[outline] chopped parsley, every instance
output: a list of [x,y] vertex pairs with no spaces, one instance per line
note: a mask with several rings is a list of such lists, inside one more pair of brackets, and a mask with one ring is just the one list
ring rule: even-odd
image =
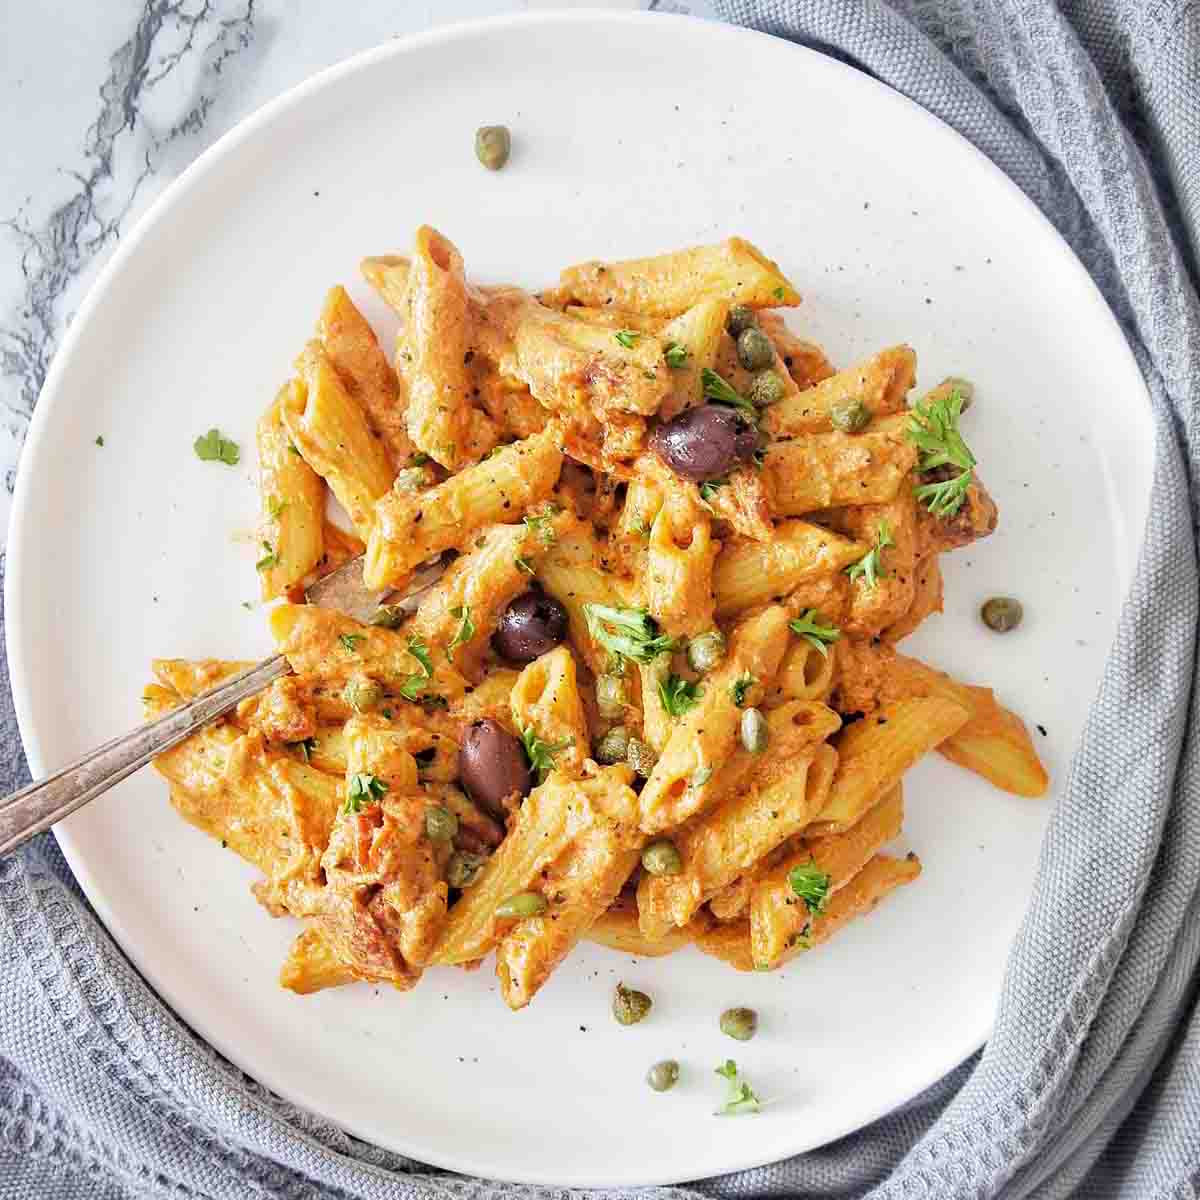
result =
[[705,398],[717,403],[732,407],[740,411],[745,418],[753,424],[757,422],[758,412],[753,402],[739,394],[720,374],[710,368],[704,368],[701,373],[704,394]]
[[735,705],[739,708],[743,707],[748,690],[757,682],[755,677],[749,672],[745,672],[734,681],[730,688],[731,697]]
[[411,468],[415,468],[423,466],[430,462],[430,456],[423,452],[416,452],[409,457],[406,465]]
[[613,656],[641,663],[649,663],[662,654],[672,652],[677,647],[674,639],[659,633],[657,624],[644,608],[625,608],[594,603],[585,603],[583,609],[590,636]]
[[357,653],[357,644],[366,640],[364,635],[351,633],[338,635],[338,641],[347,652],[352,653]]
[[838,640],[841,635],[840,629],[832,625],[822,625],[820,615],[817,610],[810,608],[801,613],[800,617],[789,622],[789,628],[812,645],[825,657],[828,653],[828,645]]
[[270,495],[267,499],[267,507],[268,513],[271,518],[278,518],[287,506],[287,501],[281,501],[276,495]]
[[641,335],[635,331],[622,329],[615,332],[614,337],[619,344],[626,349],[632,349],[640,339]]
[[666,364],[671,368],[678,369],[684,367],[689,356],[689,352],[687,348],[677,342],[668,342],[664,347],[663,353]]
[[556,506],[539,513],[526,515],[523,519],[526,526],[529,531],[539,537],[542,542],[547,545],[553,544],[556,538],[552,523],[553,517],[560,511]]
[[206,434],[196,438],[194,442],[194,451],[197,457],[203,461],[218,461],[234,467],[239,463],[240,451],[237,443],[225,437],[214,427]]
[[443,698],[424,693],[426,682],[433,677],[433,663],[426,643],[418,636],[409,636],[407,645],[408,651],[421,667],[421,673],[407,676],[402,680],[397,690],[400,696],[407,701],[414,703],[431,703]]
[[707,503],[716,498],[718,489],[729,485],[729,479],[724,477],[702,482],[699,486],[699,493],[701,500]]
[[831,876],[819,868],[814,861],[796,866],[788,874],[788,882],[793,893],[804,902],[810,914],[817,915],[823,911],[827,900],[831,883]]
[[935,516],[946,518],[955,515],[961,506],[972,481],[976,459],[962,438],[958,426],[964,401],[961,389],[955,388],[947,395],[917,404],[911,412],[907,435],[918,448],[918,472],[924,473],[946,466],[959,468],[959,474],[949,479],[919,485],[914,489],[917,500],[924,503]]
[[447,648],[447,657],[452,659],[455,648],[470,641],[476,632],[476,628],[470,617],[470,605],[454,606],[449,610],[451,616],[458,618],[460,623],[453,639]]
[[388,790],[387,785],[373,774],[365,773],[358,773],[351,776],[349,783],[347,799],[343,811],[347,813],[359,813],[363,806],[378,802]]
[[274,547],[264,540],[261,543],[264,553],[255,564],[256,569],[260,571],[268,569],[278,564],[278,557]]
[[433,678],[433,664],[427,646],[423,640],[416,636],[410,636],[408,640],[408,651],[420,664],[423,670],[425,678]]
[[861,578],[869,591],[877,586],[878,578],[886,578],[886,573],[883,568],[881,555],[884,549],[895,544],[892,539],[890,525],[885,517],[879,521],[876,533],[876,544],[864,557],[846,568],[846,573],[852,581]]
[[666,680],[659,681],[658,692],[664,710],[672,717],[680,717],[697,703],[702,693],[700,686],[672,673]]
[[761,1102],[748,1083],[739,1077],[736,1063],[728,1058],[724,1063],[716,1069],[716,1073],[728,1081],[729,1089],[726,1100],[722,1107],[716,1111],[715,1115],[738,1115],[748,1113],[758,1113],[761,1109]]
[[531,576],[535,573],[533,567],[528,560],[521,556],[517,556],[515,560],[515,564],[519,570]]
[[786,293],[784,287],[781,285],[774,288],[773,294],[776,299],[780,301],[784,300]]
[[553,767],[555,754],[573,744],[569,737],[557,743],[547,743],[539,737],[534,727],[531,726],[520,730],[521,740],[533,771],[539,784],[544,781],[545,777]]

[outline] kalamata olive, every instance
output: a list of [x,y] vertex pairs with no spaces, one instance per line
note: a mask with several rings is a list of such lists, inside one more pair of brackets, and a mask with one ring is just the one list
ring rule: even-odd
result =
[[558,600],[548,594],[535,590],[524,593],[512,600],[501,615],[493,642],[497,650],[508,661],[516,663],[528,663],[553,649],[563,641],[567,633],[568,619],[566,610]]
[[651,445],[658,456],[676,475],[694,482],[723,477],[740,460],[749,459],[757,447],[757,433],[732,407],[708,404],[689,409],[659,427],[651,438]]
[[515,793],[525,797],[533,787],[530,768],[520,741],[493,719],[483,719],[473,723],[466,729],[459,753],[458,764],[460,780],[470,797],[496,815],[503,811],[503,801]]

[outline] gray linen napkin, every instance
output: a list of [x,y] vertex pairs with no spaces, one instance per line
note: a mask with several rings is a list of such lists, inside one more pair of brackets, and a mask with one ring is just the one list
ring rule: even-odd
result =
[[[1200,238],[1200,3],[1193,0],[808,0],[714,0],[720,15],[836,53],[917,100],[970,138],[1019,183],[1072,243],[1122,321],[1149,384],[1157,427],[1157,465],[1144,550],[1103,682],[1044,846],[1034,896],[1011,956],[994,1034],[984,1051],[906,1107],[834,1145],[784,1163],[653,1195],[768,1196],[1195,1196],[1200,1179],[1200,1019],[1195,1004],[1200,947],[1200,792],[1197,713],[1192,694],[1197,614],[1195,469],[1200,459],[1200,315],[1195,285]],[[551,1189],[517,1188],[440,1174],[357,1141],[265,1092],[192,1035],[146,987],[92,916],[51,840],[0,863],[0,1050],[0,1197],[289,1197],[560,1196]],[[23,779],[6,673],[0,681],[4,787]]]

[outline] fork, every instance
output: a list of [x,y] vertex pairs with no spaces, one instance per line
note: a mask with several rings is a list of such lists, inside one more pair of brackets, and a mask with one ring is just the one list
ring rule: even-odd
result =
[[[291,671],[285,656],[278,654],[233,677],[161,717],[105,743],[53,773],[0,800],[0,854],[11,851],[97,797],[152,760]],[[442,574],[442,563],[428,564],[417,570],[404,593],[397,598],[367,590],[362,581],[362,556],[357,557],[314,584],[305,594],[309,603],[336,610],[359,621],[368,621],[385,601],[402,612],[414,611],[423,595]]]

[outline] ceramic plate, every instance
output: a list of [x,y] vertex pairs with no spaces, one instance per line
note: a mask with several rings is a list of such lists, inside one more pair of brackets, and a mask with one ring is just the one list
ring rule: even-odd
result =
[[[945,560],[947,609],[911,640],[912,651],[969,680],[988,682],[1026,718],[1060,785],[1111,637],[1143,529],[1152,462],[1146,393],[1118,326],[1076,259],[1032,205],[989,162],[927,113],[859,72],[783,41],[700,21],[627,14],[542,14],[454,28],[389,44],[321,74],[256,113],[197,161],[125,240],[75,320],[42,395],[22,462],[9,555],[8,644],[24,743],[38,773],[135,724],[151,656],[262,657],[270,645],[256,590],[253,425],[312,329],[326,287],[342,280],[388,338],[387,315],[356,276],[360,256],[405,249],[417,224],[434,223],[460,246],[473,278],[541,286],[576,259],[636,256],[741,233],[775,256],[806,298],[791,323],[843,365],[898,341],[918,349],[922,387],[957,373],[977,382],[968,433],[1002,513],[999,533]],[[676,1181],[730,1171],[815,1147],[883,1114],[933,1082],[985,1041],[1053,802],[1011,798],[937,759],[911,773],[905,839],[924,859],[925,875],[827,946],[776,974],[741,976],[693,951],[650,963],[582,947],[525,1012],[507,1012],[490,971],[433,970],[412,994],[360,985],[304,999],[278,989],[275,976],[297,924],[269,918],[249,895],[254,871],[174,815],[164,782],[146,770],[57,828],[61,845],[97,911],[146,978],[194,1029],[263,1084],[362,1137],[443,1167],[500,1178],[582,1186]],[[732,1053],[767,1104],[761,1115],[718,1120],[716,1064]],[[514,155],[503,173],[484,173],[472,154],[474,128],[503,121],[514,130]],[[994,592],[1018,594],[1028,614],[1020,631],[1001,639],[978,623],[979,602]],[[652,1019],[626,1030],[610,1017],[610,992],[619,978],[655,996]],[[245,448],[236,470],[196,460],[192,439],[216,424]],[[722,1038],[716,1017],[733,1003],[760,1010],[760,1034],[748,1045]],[[679,1087],[660,1096],[642,1082],[648,1064],[670,1055],[684,1066]]]

